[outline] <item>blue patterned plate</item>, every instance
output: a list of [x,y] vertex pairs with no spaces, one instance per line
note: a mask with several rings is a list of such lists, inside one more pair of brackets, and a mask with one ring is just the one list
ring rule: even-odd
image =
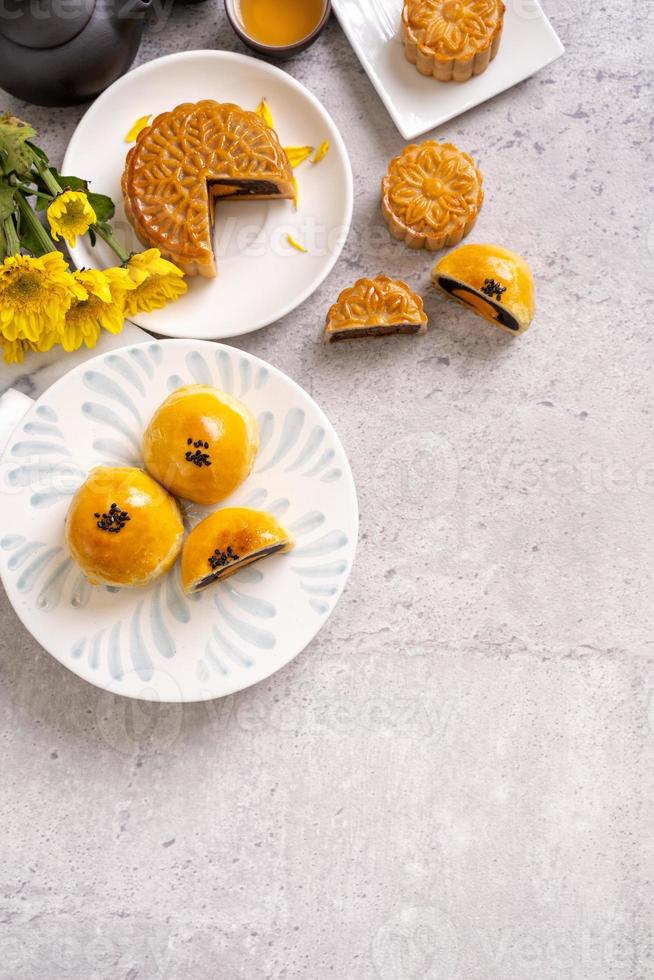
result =
[[[0,544],[0,569],[4,586],[19,617],[41,645],[66,666],[91,683],[115,693],[147,700],[180,702],[211,699],[246,688],[286,665],[312,640],[331,613],[343,589],[354,558],[358,523],[356,492],[347,458],[334,429],[316,403],[286,375],[250,354],[223,345],[202,341],[169,340],[135,345],[94,358],[70,371],[35,403],[14,432],[2,457]],[[104,463],[141,466],[140,437],[153,411],[172,389],[193,382],[215,385],[243,399],[259,419],[261,446],[254,474],[224,503],[256,507],[273,513],[294,533],[298,545],[289,555],[275,556],[190,599],[180,589],[179,568],[141,591],[90,586],[65,550],[63,528],[70,497],[91,467]],[[189,526],[205,515],[191,504],[185,509]]]

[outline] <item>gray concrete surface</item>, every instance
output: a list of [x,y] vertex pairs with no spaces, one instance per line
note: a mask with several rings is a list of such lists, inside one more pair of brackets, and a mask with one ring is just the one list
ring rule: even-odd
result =
[[[428,291],[428,259],[389,241],[378,210],[378,179],[402,142],[335,22],[306,57],[287,65],[334,113],[349,144],[356,178],[355,223],[343,258],[321,290],[296,313],[237,344],[271,361],[304,384],[333,419],[349,454],[360,494],[362,529],[357,563],[346,593],[323,633],[289,668],[253,690],[209,705],[158,708],[110,698],[75,678],[35,645],[4,600],[1,609],[2,828],[0,966],[1,980],[489,980],[644,980],[654,975],[652,861],[654,415],[652,411],[652,259],[654,240],[651,4],[548,0],[545,5],[568,50],[565,58],[531,80],[439,130],[480,159],[488,195],[472,240],[497,240],[527,253],[537,273],[540,312],[532,331],[515,343]],[[317,338],[324,312],[339,290],[359,275],[380,271],[403,276],[425,291],[432,326],[426,337],[323,349]],[[164,29],[148,31],[140,58],[205,45],[240,49],[217,2],[176,9]],[[42,110],[7,102],[34,122],[56,160],[83,110]]]

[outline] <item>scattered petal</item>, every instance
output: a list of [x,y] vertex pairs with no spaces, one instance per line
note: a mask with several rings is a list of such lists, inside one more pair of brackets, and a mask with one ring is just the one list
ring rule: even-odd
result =
[[152,114],[139,117],[125,136],[125,142],[130,143],[135,142],[138,136],[144,129],[148,127],[152,118]]
[[296,177],[293,177],[293,183],[295,195],[294,196],[294,207],[296,211],[298,210],[299,194],[299,187],[298,182]]
[[312,161],[312,164],[317,164],[322,161],[329,151],[330,147],[329,141],[325,140],[320,145],[316,151],[315,155]]
[[314,148],[310,146],[303,146],[297,147],[293,146],[291,147],[285,147],[284,149],[291,167],[295,168],[305,161],[313,152]]
[[300,252],[305,253],[307,252],[307,249],[293,238],[289,233],[286,237],[289,244],[295,249]]
[[255,111],[264,121],[270,128],[274,128],[274,124],[272,116],[266,100],[267,99],[263,98]]

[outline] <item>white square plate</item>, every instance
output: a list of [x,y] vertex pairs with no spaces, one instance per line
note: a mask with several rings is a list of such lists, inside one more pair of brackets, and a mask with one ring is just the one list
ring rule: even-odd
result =
[[503,34],[498,54],[484,73],[463,83],[443,83],[421,75],[405,56],[399,30],[402,0],[333,0],[333,7],[343,29],[369,77],[403,137],[410,140],[478,105],[524,80],[562,55],[564,47],[536,0],[507,0]]

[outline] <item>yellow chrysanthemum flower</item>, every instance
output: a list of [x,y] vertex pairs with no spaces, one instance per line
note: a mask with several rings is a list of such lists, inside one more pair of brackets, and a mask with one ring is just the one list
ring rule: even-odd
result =
[[153,248],[140,253],[133,254],[127,262],[127,270],[136,287],[125,295],[125,315],[129,317],[141,312],[149,312],[163,307],[169,302],[174,301],[186,292],[188,288],[182,271],[172,263],[162,258],[158,249]]
[[95,224],[97,217],[85,193],[77,191],[68,190],[58,195],[47,209],[47,216],[53,238],[57,240],[62,236],[70,247],[74,247],[78,236],[86,233],[91,225]]
[[113,334],[119,333],[123,329],[125,312],[125,294],[136,287],[127,270],[120,268],[113,268],[102,271],[91,269],[78,271],[73,274],[76,281],[83,287],[87,294],[87,298],[74,302],[66,314],[65,321],[61,329],[59,341],[67,352],[79,349],[83,344],[89,348],[95,347],[103,329]]
[[64,321],[65,314],[75,300],[86,299],[87,293],[83,286],[74,279],[60,252],[51,252],[37,258],[17,254],[7,258],[0,267],[0,333],[7,341],[24,340],[37,343],[50,332],[57,333]]
[[35,344],[25,340],[15,340],[11,341],[2,339],[3,359],[6,364],[19,364],[24,361],[25,353],[30,350],[34,351],[39,349]]

